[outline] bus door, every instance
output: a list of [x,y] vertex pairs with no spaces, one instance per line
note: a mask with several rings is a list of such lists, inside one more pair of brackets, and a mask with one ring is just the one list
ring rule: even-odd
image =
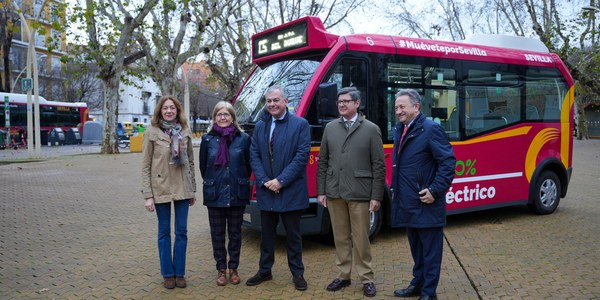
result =
[[368,119],[367,108],[368,98],[370,94],[367,83],[368,73],[367,63],[365,59],[347,57],[342,59],[329,71],[310,105],[306,118],[311,126],[311,136],[313,141],[313,145],[319,145],[322,137],[322,134],[326,124],[339,117],[336,103],[337,99],[337,91],[344,87],[355,87],[361,92],[361,106],[358,111],[365,113]]

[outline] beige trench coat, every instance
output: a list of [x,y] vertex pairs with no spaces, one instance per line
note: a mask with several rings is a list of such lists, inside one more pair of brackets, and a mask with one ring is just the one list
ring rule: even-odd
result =
[[195,197],[196,188],[193,147],[192,143],[191,132],[189,128],[181,132],[184,138],[184,144],[187,151],[189,163],[185,165],[179,166],[170,163],[171,159],[170,147],[171,141],[168,135],[156,126],[149,126],[144,133],[142,149],[143,156],[142,169],[142,194],[144,199],[154,197],[154,203],[165,203],[177,200],[189,199]]

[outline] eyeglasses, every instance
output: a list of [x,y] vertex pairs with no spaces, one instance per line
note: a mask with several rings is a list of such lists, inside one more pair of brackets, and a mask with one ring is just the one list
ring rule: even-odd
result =
[[220,113],[216,114],[216,117],[219,118],[227,118],[231,117],[231,114],[227,113]]
[[337,103],[337,105],[342,105],[346,106],[347,105],[351,102],[355,102],[357,100],[339,100],[335,103]]

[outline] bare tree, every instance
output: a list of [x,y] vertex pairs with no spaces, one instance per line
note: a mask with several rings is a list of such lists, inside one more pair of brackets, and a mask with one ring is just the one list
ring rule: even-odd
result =
[[[562,58],[574,79],[581,87],[581,94],[575,97],[576,104],[579,116],[578,133],[577,139],[587,138],[587,129],[584,108],[590,94],[597,96],[600,90],[600,86],[598,62],[600,58],[600,54],[597,39],[597,31],[595,27],[595,13],[587,12],[579,16],[579,22],[570,24],[561,17],[555,0],[548,0],[541,3],[535,3],[531,0],[525,0],[524,2],[530,17],[534,31],[540,39],[551,51],[556,53]],[[580,36],[571,34],[575,31],[581,31]],[[592,6],[596,4],[594,0],[589,0]],[[586,47],[588,43],[592,45]],[[576,42],[579,37],[579,43]]]
[[16,31],[21,29],[17,25],[19,20],[19,16],[13,4],[13,0],[1,0],[0,5],[0,28],[0,53],[2,58],[3,72],[3,80],[0,85],[0,91],[6,92],[10,92],[12,87],[11,76],[11,72],[10,49],[11,49],[13,36]]
[[[589,96],[579,96],[579,95],[600,93],[600,54],[598,44],[598,32],[595,10],[580,13],[576,16],[564,16],[560,14],[570,6],[579,5],[585,1],[571,1],[567,4],[563,1],[549,0],[496,0],[492,2],[465,0],[436,0],[424,5],[431,11],[436,12],[436,17],[430,18],[422,18],[422,14],[412,13],[413,9],[406,1],[399,1],[397,19],[406,32],[427,38],[433,38],[427,29],[431,29],[436,34],[456,40],[464,39],[466,34],[482,33],[511,34],[519,36],[537,36],[546,46],[550,51],[559,55],[580,87],[577,91],[587,91],[583,93],[578,93],[575,98],[579,112],[578,134],[586,132],[583,108]],[[597,8],[598,0],[589,0],[589,5]],[[440,21],[428,24],[427,19],[434,19]],[[468,33],[464,28],[469,28]]]
[[131,2],[118,0],[85,0],[85,8],[77,7],[71,20],[79,21],[85,24],[86,36],[89,42],[87,46],[88,53],[86,59],[96,62],[99,68],[99,78],[103,81],[105,91],[104,104],[104,125],[101,152],[109,154],[119,153],[117,144],[118,140],[116,131],[119,97],[119,84],[126,67],[146,55],[144,51],[132,44],[132,40],[135,33],[144,23],[145,18],[156,5],[159,0],[149,0],[141,2],[135,1]]
[[99,69],[95,64],[87,62],[79,62],[71,60],[72,61],[67,62],[66,67],[63,72],[63,76],[65,79],[62,99],[69,102],[83,102],[87,103],[89,109],[102,109],[104,96],[102,82],[98,77],[99,73]]
[[[144,27],[148,31],[138,33],[134,36],[146,54],[146,61],[151,78],[160,86],[162,94],[177,94],[178,90],[177,72],[180,66],[188,59],[196,56],[207,48],[212,48],[223,35],[228,24],[216,24],[217,30],[211,35],[205,35],[206,27],[216,20],[218,16],[229,16],[235,2],[211,0],[207,1],[196,1],[183,0],[159,3],[151,12],[152,26]],[[178,25],[174,24],[169,20],[178,20]],[[230,21],[225,17],[223,21],[227,23]]]
[[[362,5],[367,0],[338,0],[304,1],[300,0],[290,1],[246,0],[241,6],[231,11],[229,16],[219,15],[206,31],[213,35],[224,26],[227,31],[213,48],[206,48],[205,52],[207,60],[213,74],[221,80],[227,88],[227,92],[224,98],[230,101],[235,96],[243,81],[247,77],[253,66],[251,62],[251,42],[249,38],[253,34],[283,23],[308,15],[316,15],[321,17],[326,28],[330,28],[345,23],[348,15]],[[232,23],[227,19],[240,20],[240,22]]]
[[[201,119],[208,120],[216,103],[221,100],[219,95],[221,91],[213,91],[213,89],[204,85],[201,81],[189,81],[190,97],[190,115],[192,118],[193,129],[195,133],[199,128],[196,124],[196,119]],[[179,99],[183,97],[183,93],[179,93],[178,95]]]

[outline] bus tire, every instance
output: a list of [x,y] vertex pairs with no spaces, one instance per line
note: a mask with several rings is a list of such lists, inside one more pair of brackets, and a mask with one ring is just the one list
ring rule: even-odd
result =
[[372,242],[380,231],[383,221],[383,215],[381,207],[378,211],[374,212],[370,212],[370,219],[369,236],[369,240]]
[[533,188],[530,192],[530,200],[528,204],[529,209],[535,213],[541,215],[553,213],[556,209],[560,201],[561,189],[560,181],[557,175],[551,171],[544,171],[537,179],[534,184]]

